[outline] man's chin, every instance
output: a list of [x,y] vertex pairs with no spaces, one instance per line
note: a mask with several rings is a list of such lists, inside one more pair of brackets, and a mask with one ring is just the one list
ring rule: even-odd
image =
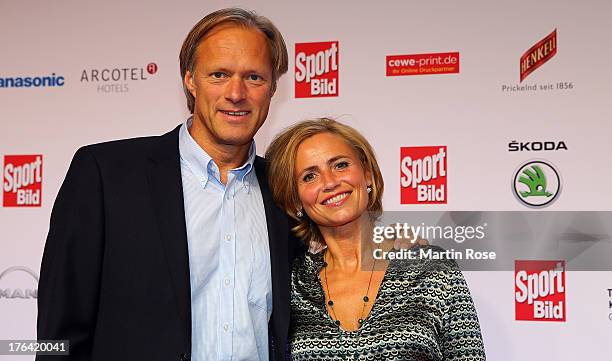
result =
[[254,134],[252,135],[236,136],[235,134],[233,135],[222,136],[217,137],[218,143],[221,144],[228,146],[249,146],[251,143],[253,139]]

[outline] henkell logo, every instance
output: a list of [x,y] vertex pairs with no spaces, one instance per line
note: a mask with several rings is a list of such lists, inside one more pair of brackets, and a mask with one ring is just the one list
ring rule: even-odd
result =
[[436,53],[408,55],[391,55],[386,57],[386,76],[392,76],[415,75],[445,74],[448,73],[459,73],[460,63],[460,59],[459,52],[450,52],[446,53]]
[[556,28],[553,32],[538,42],[523,54],[520,59],[520,83],[530,74],[552,58],[557,52],[557,31]]
[[551,321],[566,322],[566,316],[565,261],[560,260],[554,261],[520,260],[515,260],[515,312],[516,320],[535,321]]
[[[0,273],[0,300],[5,299],[37,299],[38,291],[38,284],[39,278],[37,274],[29,268],[21,266],[15,266],[7,269]],[[34,287],[25,287],[26,284],[32,284]],[[29,277],[20,275],[22,273],[29,275]]]
[[329,41],[331,42],[299,43],[295,44],[295,98],[318,97],[327,97],[338,96],[339,92],[339,41]]
[[42,155],[4,155],[3,185],[3,207],[40,207],[42,202],[42,180],[43,175],[42,170],[43,164]]
[[401,161],[400,168],[401,204],[436,204],[447,203],[447,177],[446,173],[447,165],[447,146],[427,146],[425,147],[401,147],[400,152]]

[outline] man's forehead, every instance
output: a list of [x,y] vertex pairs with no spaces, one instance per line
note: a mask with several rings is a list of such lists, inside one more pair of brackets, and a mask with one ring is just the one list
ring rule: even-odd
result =
[[226,30],[231,30],[235,29],[244,30],[253,34],[258,34],[262,36],[265,41],[265,34],[259,29],[255,27],[240,23],[228,21],[216,25],[201,38],[198,44],[198,47],[208,39],[217,35],[222,32]]
[[[260,46],[252,46],[257,42],[256,38],[267,44],[265,34],[260,30],[250,26],[229,22],[218,25],[201,39],[196,49],[196,56],[211,59],[211,60],[223,54],[232,53],[234,56],[242,58],[242,56],[247,55],[258,57],[265,56],[265,49],[263,52]],[[233,32],[229,36],[227,30],[239,30]],[[245,40],[241,37],[247,37],[249,40]],[[209,41],[212,37],[214,41]],[[202,53],[204,47],[206,51]]]

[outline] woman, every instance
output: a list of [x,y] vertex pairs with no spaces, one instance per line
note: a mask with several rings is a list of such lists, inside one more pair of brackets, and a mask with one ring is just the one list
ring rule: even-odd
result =
[[295,124],[277,136],[265,155],[270,164],[268,176],[275,201],[298,223],[294,230],[317,253],[309,252],[295,262],[292,271],[290,351],[293,360],[484,360],[485,356],[478,320],[468,288],[460,271],[454,261],[379,261],[372,257],[373,242],[361,242],[370,234],[375,220],[382,212],[383,179],[371,147],[362,135],[352,128],[330,119],[324,118]]

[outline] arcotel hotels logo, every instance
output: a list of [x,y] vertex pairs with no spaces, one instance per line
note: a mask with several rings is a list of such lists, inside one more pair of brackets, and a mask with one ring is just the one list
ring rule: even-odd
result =
[[565,261],[560,260],[550,261],[528,260],[515,260],[515,312],[516,320],[533,321],[553,321],[566,322],[566,302]]
[[80,78],[81,83],[92,83],[96,84],[97,93],[115,93],[130,92],[130,83],[132,83],[149,80],[151,76],[155,75],[158,71],[158,67],[156,63],[151,62],[141,67],[115,67],[99,68],[83,69]]
[[36,299],[38,294],[38,284],[39,278],[37,274],[29,268],[21,266],[14,266],[5,270],[0,273],[0,300],[7,299]]
[[460,61],[459,52],[450,52],[446,53],[437,53],[406,55],[391,55],[386,57],[386,76],[392,76],[417,75],[445,74],[452,73],[459,73],[460,69]]
[[530,48],[520,57],[520,83],[530,74],[552,58],[557,52],[557,30],[555,30]]
[[542,160],[532,160],[521,165],[515,172],[512,181],[512,190],[517,199],[526,206],[537,208],[545,207],[551,205],[558,197],[561,191],[561,179],[558,171],[550,162]]
[[3,207],[40,207],[42,202],[43,156],[39,154],[37,155],[4,155],[3,180]]
[[426,204],[447,203],[447,146],[426,146],[424,147],[402,147],[400,150],[400,182],[401,204]]
[[295,98],[318,97],[330,97],[339,95],[339,41],[330,41],[328,42],[300,43],[295,43]]
[[49,75],[37,76],[29,76],[21,77],[23,76],[11,77],[0,77],[0,88],[27,88],[36,87],[34,88],[43,87],[60,87],[64,86],[65,82],[64,76],[59,75],[59,76],[54,73]]

